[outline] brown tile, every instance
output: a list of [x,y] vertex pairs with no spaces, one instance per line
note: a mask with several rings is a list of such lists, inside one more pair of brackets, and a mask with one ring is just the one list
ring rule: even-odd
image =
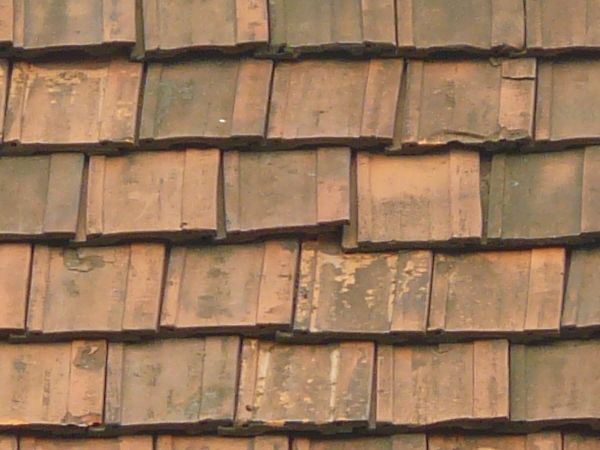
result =
[[583,0],[566,1],[562,0],[526,0],[527,38],[527,47],[529,51],[542,52],[552,52],[579,49],[597,49],[600,45],[600,32],[595,25],[600,19],[600,4]]
[[600,248],[586,248],[571,251],[562,317],[562,328],[580,329],[600,327],[600,281],[597,276],[600,263]]
[[[9,79],[9,62],[0,58],[0,145],[3,141],[4,137],[4,121],[6,105],[8,95]],[[1,29],[2,25],[2,0],[0,0],[0,39],[2,31]]]
[[429,148],[454,143],[481,145],[492,149],[521,142],[530,142],[533,137],[534,106],[536,71],[536,60],[529,58],[522,59],[425,61],[410,60],[407,67],[406,90],[402,106],[399,110],[393,143],[389,149],[414,151],[413,147]]
[[273,240],[247,244],[198,247],[175,247],[171,249],[169,265],[161,317],[161,327],[177,331],[211,329],[215,330],[240,329],[250,332],[259,332],[261,328],[289,328],[292,319],[293,299],[298,251],[298,242],[294,240]]
[[381,50],[392,50],[396,44],[395,15],[394,0],[269,0],[271,44],[277,52],[298,52],[349,49],[357,53]]
[[107,438],[64,439],[62,438],[24,437],[20,438],[20,450],[78,450],[82,449],[97,450],[153,450],[153,440],[151,436],[129,436],[131,437]]
[[564,433],[563,438],[563,446],[564,450],[598,450],[600,447],[600,438],[596,435],[583,435],[572,433]]
[[201,425],[227,423],[233,421],[240,344],[238,337],[219,336],[203,338],[163,340],[129,344],[113,343],[109,345],[105,415],[107,424],[114,426],[160,427],[164,426],[193,428]]
[[322,238],[303,242],[302,249],[299,287],[297,292],[294,331],[308,333],[361,335],[399,333],[424,333],[426,325],[432,268],[432,254],[428,251],[414,251],[378,253],[344,254],[336,240]]
[[143,0],[143,36],[146,55],[167,55],[196,49],[241,49],[259,47],[268,43],[268,15],[267,0],[210,0],[191,2],[184,0]]
[[0,244],[0,332],[9,331],[16,332],[25,330],[25,321],[31,264],[31,254],[32,250],[30,244],[6,244]]
[[474,335],[516,333],[559,333],[565,273],[565,250],[561,248],[545,248],[530,250],[450,254],[436,253],[434,261],[432,291],[428,331]]
[[41,150],[50,150],[58,146],[80,150],[102,146],[114,147],[129,146],[135,144],[138,102],[142,73],[142,64],[121,59],[55,62],[16,62],[13,66],[5,123],[4,142],[14,146],[31,147]]
[[404,64],[402,59],[375,59],[364,61],[320,60],[279,63],[275,69],[272,89],[267,137],[271,145],[296,146],[310,143],[361,146],[391,143],[394,136],[395,118]]
[[426,438],[424,434],[404,434],[387,437],[353,437],[341,439],[294,438],[291,450],[351,450],[355,449],[370,450],[427,450]]
[[248,438],[223,437],[209,436],[158,436],[156,442],[155,450],[190,450],[194,449],[211,450],[286,450],[290,447],[287,436],[260,436]]
[[535,132],[536,143],[540,145],[541,150],[547,149],[549,145],[560,147],[578,143],[586,144],[600,142],[600,124],[596,118],[600,116],[600,60],[565,60],[555,61],[545,60],[539,65],[538,78]]
[[392,156],[362,153],[357,154],[357,215],[352,217],[351,225],[345,229],[344,243],[345,247],[390,247],[443,244],[458,242],[479,241],[482,231],[482,221],[480,197],[480,166],[478,152],[452,150],[441,154],[429,155]]
[[216,145],[232,147],[260,141],[264,138],[272,70],[272,62],[265,60],[239,59],[234,60],[204,59],[182,62],[149,64],[146,76],[140,131],[140,143],[146,146],[192,142],[205,145]]
[[428,437],[429,450],[479,450],[483,449],[488,450],[562,450],[562,437],[560,432],[554,432],[550,431],[525,435],[432,435]]
[[4,50],[8,49],[12,45],[14,33],[13,31],[14,13],[14,9],[13,0],[0,0],[0,50]]
[[203,150],[190,149],[181,151],[137,152],[122,156],[92,156],[90,160],[87,195],[86,228],[88,237],[111,236],[192,236],[215,233],[217,228],[217,199],[220,158],[219,150]]
[[374,344],[364,342],[323,345],[287,345],[251,339],[246,339],[243,344],[242,363],[236,420],[237,425],[261,428],[312,428],[343,425],[365,427],[370,417],[374,353]]
[[516,345],[511,348],[510,375],[511,390],[510,401],[511,420],[516,422],[535,423],[555,423],[596,422],[600,414],[600,385],[598,355],[600,348],[600,341],[566,341],[535,345]]
[[[4,26],[11,27],[13,49],[20,51],[33,51],[38,52],[70,48],[85,49],[94,49],[101,47],[116,49],[122,46],[133,46],[136,40],[135,17],[135,0],[62,0],[58,2],[50,0],[11,0],[13,9],[13,24],[9,19]],[[3,26],[0,22],[0,35]]]
[[77,224],[82,183],[84,156],[80,154],[64,153],[58,154],[23,157],[0,157],[0,236],[12,238],[32,238],[42,236],[67,238],[75,236]]
[[165,256],[165,247],[161,244],[134,244],[121,246],[71,249],[58,247],[36,246],[34,252],[31,289],[29,295],[27,322],[27,331],[31,333],[48,334],[68,333],[81,335],[103,333],[129,333],[152,332],[157,330]]
[[503,340],[490,340],[465,343],[418,346],[381,346],[378,350],[377,391],[377,424],[404,427],[418,427],[442,423],[451,423],[466,424],[473,421],[482,424],[508,418],[509,412],[509,349],[508,342]]
[[596,175],[600,169],[600,147],[588,147],[566,151],[529,154],[517,154],[495,155],[492,161],[488,213],[487,238],[492,241],[507,241],[526,242],[535,239],[537,244],[548,242],[576,241],[582,235],[600,233],[600,214],[595,206],[599,200],[600,186]]
[[347,222],[349,217],[350,150],[345,148],[321,148],[316,150],[243,152],[231,151],[224,154],[226,233],[243,233],[314,228],[318,226],[331,226]]
[[[18,450],[18,442],[16,437],[14,436],[7,435],[4,435],[0,436],[0,450]],[[26,450],[28,449],[24,449],[21,447],[22,450]],[[0,6],[1,4],[1,0],[0,1]]]
[[100,424],[103,417],[106,347],[105,341],[74,341],[66,343],[42,344],[20,344],[0,343],[0,357],[4,363],[0,365],[0,385],[5,387],[0,393],[0,426],[78,426],[82,427]]
[[400,48],[425,52],[440,50],[474,50],[480,52],[494,50],[504,52],[514,52],[523,48],[525,33],[524,27],[525,21],[523,0],[471,0],[456,2],[449,2],[445,0],[396,0],[397,10],[398,44]]

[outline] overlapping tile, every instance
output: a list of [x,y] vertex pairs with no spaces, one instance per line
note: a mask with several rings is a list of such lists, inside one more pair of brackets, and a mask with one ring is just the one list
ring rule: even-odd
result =
[[355,53],[365,53],[387,51],[392,52],[396,46],[395,13],[394,0],[307,0],[303,1],[289,0],[269,0],[270,42],[274,52],[288,54],[334,50],[349,50]]
[[69,238],[75,235],[78,217],[84,165],[84,155],[71,153],[21,157],[0,157],[0,236],[4,238],[17,238],[21,239],[41,237],[52,238]]
[[258,430],[284,428],[328,430],[339,428],[365,427],[370,419],[372,403],[372,383],[375,349],[373,344],[364,342],[323,345],[286,345],[246,338],[243,345],[241,370],[236,419],[236,425],[241,428],[247,427]]
[[66,147],[78,150],[97,150],[103,147],[105,151],[135,145],[137,113],[143,67],[141,63],[130,62],[124,59],[100,60],[88,60],[37,62],[17,62],[13,64],[4,128],[4,142],[10,146],[23,147],[43,151]]
[[433,435],[428,437],[429,450],[452,450],[456,449],[467,450],[477,450],[485,448],[487,450],[563,450],[561,433],[549,431],[525,435],[470,435],[466,434],[438,435]]
[[598,352],[600,345],[598,339],[588,341],[563,341],[554,343],[534,345],[516,345],[511,348],[510,375],[511,392],[510,401],[511,420],[528,425],[533,424],[589,423],[597,425],[600,414],[600,380],[598,376]]
[[368,61],[331,60],[313,60],[280,63],[275,67],[269,114],[267,137],[271,146],[296,146],[310,144],[322,144],[364,146],[391,143],[394,136],[395,118],[404,66],[402,59],[372,59]]
[[151,341],[143,343],[113,343],[109,345],[105,410],[105,421],[108,426],[136,428],[177,428],[196,429],[231,423],[234,417],[240,338],[231,336]]
[[377,386],[377,423],[379,427],[414,428],[442,424],[466,425],[470,423],[488,424],[509,419],[509,347],[507,341],[498,340],[464,343],[418,346],[379,346],[378,351]]
[[448,51],[457,50],[463,51],[515,53],[524,48],[525,35],[524,3],[520,0],[472,0],[456,2],[450,2],[442,0],[396,0],[397,12],[398,45],[401,49],[425,53],[440,50]]
[[287,450],[289,446],[288,436],[260,436],[249,438],[217,437],[211,436],[158,436],[156,442],[155,450],[189,450],[194,448],[198,448],[204,450]]
[[217,228],[217,201],[220,155],[218,150],[203,150],[189,149],[180,151],[136,152],[121,156],[92,156],[90,160],[87,191],[86,216],[86,233],[89,238],[137,236],[195,237],[215,233]]
[[62,427],[71,426],[82,427],[100,424],[103,420],[103,409],[107,343],[103,341],[74,341],[66,343],[40,344],[0,344],[0,354],[3,362],[0,366],[0,385],[4,387],[0,392],[0,427]]
[[350,226],[344,229],[344,247],[385,248],[415,246],[449,245],[460,243],[478,242],[482,235],[482,221],[480,191],[480,165],[479,156],[475,151],[451,150],[444,153],[428,155],[385,156],[360,152],[357,156],[357,177],[356,181],[357,199]]
[[10,244],[5,243],[0,245],[0,333],[11,332],[22,332],[25,328],[25,322],[31,265],[32,251],[31,245],[26,243]]
[[214,0],[195,2],[184,0],[143,0],[143,44],[146,56],[169,56],[186,51],[218,49],[228,51],[241,50],[266,46],[269,38],[267,0]]
[[265,60],[239,59],[197,59],[195,60],[167,63],[150,63],[147,70],[140,129],[140,144],[144,146],[160,146],[170,144],[197,144],[233,147],[260,141],[264,138],[272,70],[272,62]]
[[44,437],[23,437],[19,439],[20,450],[76,450],[84,448],[91,450],[154,450],[153,439],[151,436],[132,436],[130,437],[106,438],[67,439]]
[[313,230],[319,227],[326,228],[345,223],[349,220],[350,160],[350,150],[346,148],[320,148],[311,150],[260,152],[242,152],[232,151],[224,153],[224,181],[226,229],[227,234],[262,234],[270,231]]
[[250,334],[289,328],[292,319],[294,288],[296,281],[296,270],[299,247],[297,240],[287,239],[246,244],[203,247],[175,247],[171,249],[160,327],[176,332],[209,331],[240,330]]
[[573,250],[570,255],[570,259],[561,324],[564,330],[578,331],[600,327],[600,302],[598,284],[598,265],[600,261],[600,248],[584,248]]
[[294,438],[291,450],[350,450],[354,449],[375,450],[427,450],[427,444],[425,435],[417,434],[405,434],[386,437],[353,437],[333,439],[303,438]]

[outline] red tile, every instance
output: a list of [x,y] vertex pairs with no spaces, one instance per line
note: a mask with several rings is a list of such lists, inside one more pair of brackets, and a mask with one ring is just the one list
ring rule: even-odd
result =
[[0,392],[0,426],[16,426],[21,427],[42,426],[90,426],[102,423],[103,414],[106,350],[106,343],[102,341],[75,341],[68,343],[40,344],[16,344],[4,343],[0,344],[0,356],[4,364],[0,365],[0,384],[6,388]]
[[88,237],[117,236],[147,236],[192,237],[217,232],[217,199],[220,155],[218,150],[203,150],[189,149],[180,151],[135,152],[125,156],[92,156],[90,160],[87,194],[86,229]]
[[204,59],[200,60],[168,63],[150,63],[147,70],[140,130],[140,143],[145,146],[158,146],[177,143],[188,144],[216,145],[230,147],[261,141],[264,137],[273,63],[267,60],[239,59]]
[[15,332],[24,331],[25,327],[25,318],[31,266],[31,245],[27,244],[0,244],[0,331],[10,331]]
[[597,275],[597,269],[600,263],[600,248],[584,248],[573,250],[570,255],[570,259],[561,325],[565,329],[584,329],[600,327],[600,288]]
[[262,330],[287,329],[291,325],[298,250],[297,240],[271,240],[249,244],[202,247],[175,247],[171,249],[160,327],[176,331],[217,330],[238,329],[250,333],[258,333]]
[[395,118],[404,66],[402,59],[374,59],[367,61],[319,60],[279,63],[275,68],[271,98],[267,138],[273,146],[296,146],[306,144],[327,144],[360,146],[390,143],[394,136]]
[[135,143],[137,113],[140,87],[142,76],[142,64],[120,59],[109,60],[49,62],[16,62],[13,66],[5,123],[4,141],[12,146],[29,147],[46,151],[60,146],[79,150],[92,149],[104,146],[108,148],[130,146]]
[[303,438],[294,438],[291,450],[351,450],[355,449],[370,450],[427,450],[426,438],[424,434],[405,434],[386,437],[354,437],[331,439]]
[[109,345],[105,412],[106,423],[111,426],[146,428],[155,427],[183,427],[191,429],[201,426],[213,426],[230,423],[233,419],[234,413],[239,354],[239,337],[220,336],[203,338],[152,341],[128,344],[113,343]]
[[480,449],[492,450],[562,450],[562,437],[560,432],[550,432],[552,431],[525,435],[433,435],[428,437],[429,450],[453,450],[457,449],[466,450],[482,450]]
[[467,343],[420,346],[382,346],[378,348],[377,391],[377,423],[382,426],[417,427],[443,423],[464,424],[475,422],[481,425],[509,418],[509,349],[507,340],[490,340]]
[[240,438],[205,436],[160,436],[157,437],[155,450],[189,450],[193,449],[212,450],[287,450],[289,446],[288,438],[285,436],[260,436],[249,438]]
[[129,437],[107,438],[66,439],[62,438],[38,437],[22,437],[20,440],[20,450],[77,450],[85,448],[91,450],[153,450],[153,441],[151,436],[133,436]]

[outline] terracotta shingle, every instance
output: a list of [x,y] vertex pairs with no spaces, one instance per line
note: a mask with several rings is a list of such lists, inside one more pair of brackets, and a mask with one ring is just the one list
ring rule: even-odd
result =
[[203,338],[153,341],[136,344],[109,344],[105,414],[107,424],[118,426],[136,426],[141,427],[164,426],[193,428],[197,426],[232,422],[234,413],[239,351],[239,337],[220,336]]
[[[583,435],[572,433],[565,433],[563,437],[563,450],[597,450],[600,446],[600,438],[596,435]],[[553,448],[548,450],[554,450]]]
[[187,436],[159,436],[156,441],[156,445],[155,450],[189,450],[193,449],[212,450],[287,450],[289,446],[288,438],[283,436],[261,436],[250,438],[237,438],[206,436],[199,436],[195,437]]
[[267,0],[210,0],[191,2],[184,0],[143,0],[144,47],[147,55],[168,55],[194,49],[224,49],[256,47],[266,45],[268,38],[268,16]]
[[511,348],[510,376],[511,392],[511,420],[519,422],[550,423],[596,422],[600,414],[600,385],[598,355],[600,344],[596,339],[589,341],[563,341],[549,344],[529,345],[516,345]]
[[435,254],[435,260],[428,330],[473,335],[489,333],[559,332],[565,268],[565,250],[558,247],[532,250],[472,253],[458,255],[450,254]]
[[377,391],[377,424],[404,427],[418,427],[441,423],[458,423],[494,421],[509,418],[509,347],[507,342],[502,340],[493,340],[468,343],[397,347],[383,346],[378,348]]
[[388,437],[370,437],[356,438],[334,439],[321,439],[299,438],[293,439],[292,450],[352,450],[356,449],[367,450],[427,450],[426,438],[424,434],[405,434]]
[[176,247],[171,250],[161,321],[161,327],[175,330],[206,329],[221,330],[229,328],[236,328],[251,332],[259,332],[261,328],[288,328],[291,324],[298,249],[298,242],[293,240],[273,240],[248,244],[204,247]]
[[322,148],[313,150],[266,152],[243,152],[231,151],[224,154],[226,229],[227,233],[239,233],[262,232],[269,230],[309,229],[319,226],[328,226],[346,223],[349,219],[350,150],[346,148]]
[[132,436],[133,437],[106,438],[102,439],[98,438],[78,439],[68,439],[25,437],[20,438],[20,450],[78,450],[82,449],[93,450],[153,450],[153,441],[151,436]]
[[86,228],[88,236],[134,235],[189,236],[215,233],[217,228],[217,198],[220,155],[218,150],[203,150],[190,149],[180,151],[138,152],[123,156],[92,156],[90,160],[87,195]]
[[[6,103],[8,95],[9,77],[9,64],[7,60],[0,59],[0,144],[2,143],[4,135],[4,119],[5,115]],[[0,0],[0,16],[2,16],[2,0]],[[0,23],[1,23],[2,19],[0,17]]]
[[598,277],[598,267],[600,267],[600,248],[588,248],[586,249],[578,249],[571,252],[562,317],[562,327],[566,329],[580,329],[596,327],[600,327],[600,289]]
[[394,135],[395,117],[404,65],[402,59],[373,59],[368,61],[328,60],[314,60],[280,63],[275,67],[270,107],[267,137],[272,145],[294,146],[313,143],[343,145],[372,145],[391,142]]
[[0,244],[0,332],[23,331],[25,327],[25,319],[29,280],[31,265],[31,245],[27,244],[6,244]]
[[398,45],[402,48],[423,52],[439,50],[473,50],[480,51],[499,50],[503,52],[519,51],[524,46],[525,28],[524,6],[522,0],[472,0],[453,2],[442,0],[397,0]]
[[425,333],[432,267],[432,253],[427,251],[412,251],[395,253],[343,254],[339,245],[333,239],[321,239],[317,241],[305,241],[302,246],[300,281],[297,294],[294,330],[301,332],[333,334],[341,333],[355,334]]
[[4,51],[12,45],[14,33],[13,30],[14,13],[14,9],[13,0],[0,0],[0,51]]
[[480,450],[480,449],[493,450],[562,450],[562,437],[560,432],[544,432],[526,435],[507,435],[503,436],[497,435],[434,435],[428,437],[429,450]]
[[400,150],[417,146],[427,148],[456,142],[465,144],[482,145],[493,149],[502,145],[510,145],[522,141],[529,142],[533,137],[536,69],[536,60],[528,58],[518,59],[484,60],[450,60],[426,61],[412,60],[408,62],[405,97],[398,118],[391,150]]
[[264,136],[272,71],[271,61],[246,59],[236,60],[204,59],[183,62],[165,63],[150,63],[147,71],[140,130],[140,140],[143,145],[166,143],[172,144],[193,142],[208,145],[234,146],[262,140]]
[[13,66],[5,123],[4,142],[15,146],[34,147],[38,150],[49,150],[57,146],[73,148],[79,150],[101,146],[129,146],[135,144],[138,101],[143,68],[142,64],[119,59],[112,60],[49,62],[16,62]]
[[313,429],[323,426],[345,425],[352,426],[366,426],[370,417],[374,355],[374,345],[370,343],[347,343],[303,346],[278,344],[271,342],[246,339],[243,344],[242,361],[236,423],[241,426],[272,428],[291,427]]
[[[0,436],[0,450],[19,450],[17,438],[13,436],[3,435],[4,436]],[[27,450],[22,447],[20,448],[23,450]]]
[[344,243],[345,247],[390,247],[441,244],[460,242],[479,241],[482,231],[482,221],[480,197],[480,170],[479,155],[475,152],[453,150],[445,153],[433,155],[390,156],[362,153],[357,154],[357,210],[350,227],[345,228]]
[[393,50],[396,44],[395,15],[394,0],[269,0],[271,43],[275,50],[294,53],[298,52],[349,49],[358,53],[376,50]]
[[102,423],[104,394],[106,351],[106,343],[102,341],[76,341],[68,343],[46,344],[0,344],[0,356],[3,362],[0,366],[0,385],[4,387],[0,392],[0,426],[63,426],[67,425],[86,426]]
[[89,333],[154,332],[157,328],[165,254],[165,247],[160,244],[134,244],[121,246],[73,249],[41,246],[36,246],[34,252],[31,289],[29,296],[27,323],[27,332],[47,334],[62,333],[82,334]]
[[79,211],[79,204],[81,192],[84,161],[84,155],[65,153],[39,156],[21,157],[0,157],[0,236],[7,237],[29,238],[42,236],[67,238],[75,235]]

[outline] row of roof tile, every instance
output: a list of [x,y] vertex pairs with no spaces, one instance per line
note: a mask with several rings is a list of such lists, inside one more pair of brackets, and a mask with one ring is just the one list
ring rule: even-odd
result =
[[81,337],[100,336],[118,340],[129,339],[141,334],[152,336],[174,333],[184,334],[238,332],[253,335],[282,331],[293,332],[292,338],[368,337],[383,340],[415,338],[420,339],[455,340],[465,337],[500,336],[515,339],[579,332],[584,337],[590,329],[600,328],[600,307],[596,269],[600,256],[600,248],[590,248],[571,251],[568,269],[565,250],[560,248],[451,254],[417,250],[363,254],[343,254],[338,244],[329,238],[303,241],[300,253],[297,239],[282,239],[244,244],[184,247],[172,247],[168,258],[163,244],[153,243],[103,247],[65,248],[36,245],[32,253],[30,244],[0,244],[0,331],[47,338],[67,334]]
[[479,146],[490,149],[520,145],[527,149],[543,149],[600,142],[600,127],[596,118],[600,113],[600,60],[543,61],[536,65],[536,59],[521,59],[408,61],[406,70],[403,59],[374,59],[366,61],[316,60],[276,63],[274,70],[272,61],[245,59],[209,59],[168,63],[149,63],[144,76],[143,64],[120,59],[25,63],[14,62],[9,84],[9,64],[0,62],[0,107],[6,102],[6,117],[0,121],[0,137],[4,140],[3,152],[31,151],[42,152],[56,147],[89,152],[138,147],[153,148],[185,144],[228,147],[263,146],[286,148],[312,144],[360,147],[385,146],[391,151],[414,153],[454,143]]
[[599,341],[563,341],[550,344],[510,345],[504,340],[490,340],[448,344],[413,346],[376,345],[365,342],[346,342],[333,344],[289,345],[260,340],[220,336],[203,338],[159,340],[141,343],[109,343],[102,341],[76,341],[65,343],[0,344],[0,400],[0,427],[7,429],[62,429],[67,433],[92,427],[95,432],[122,430],[207,430],[222,426],[221,431],[232,435],[278,430],[311,430],[325,432],[376,429],[387,432],[436,426],[471,427],[508,431],[535,429],[545,425],[578,424],[597,427],[600,414],[600,382],[597,378]]
[[600,48],[600,35],[593,26],[600,15],[600,6],[583,0],[466,0],[451,3],[443,0],[208,0],[191,2],[180,0],[144,0],[137,3],[133,0],[63,0],[59,2],[47,0],[1,0],[0,43],[17,53],[38,53],[73,48],[93,50],[134,47],[133,56],[138,57],[166,56],[193,50],[241,51],[251,49],[265,56],[276,56],[332,50],[348,50],[354,53],[420,53],[461,50],[492,53],[549,52]]

